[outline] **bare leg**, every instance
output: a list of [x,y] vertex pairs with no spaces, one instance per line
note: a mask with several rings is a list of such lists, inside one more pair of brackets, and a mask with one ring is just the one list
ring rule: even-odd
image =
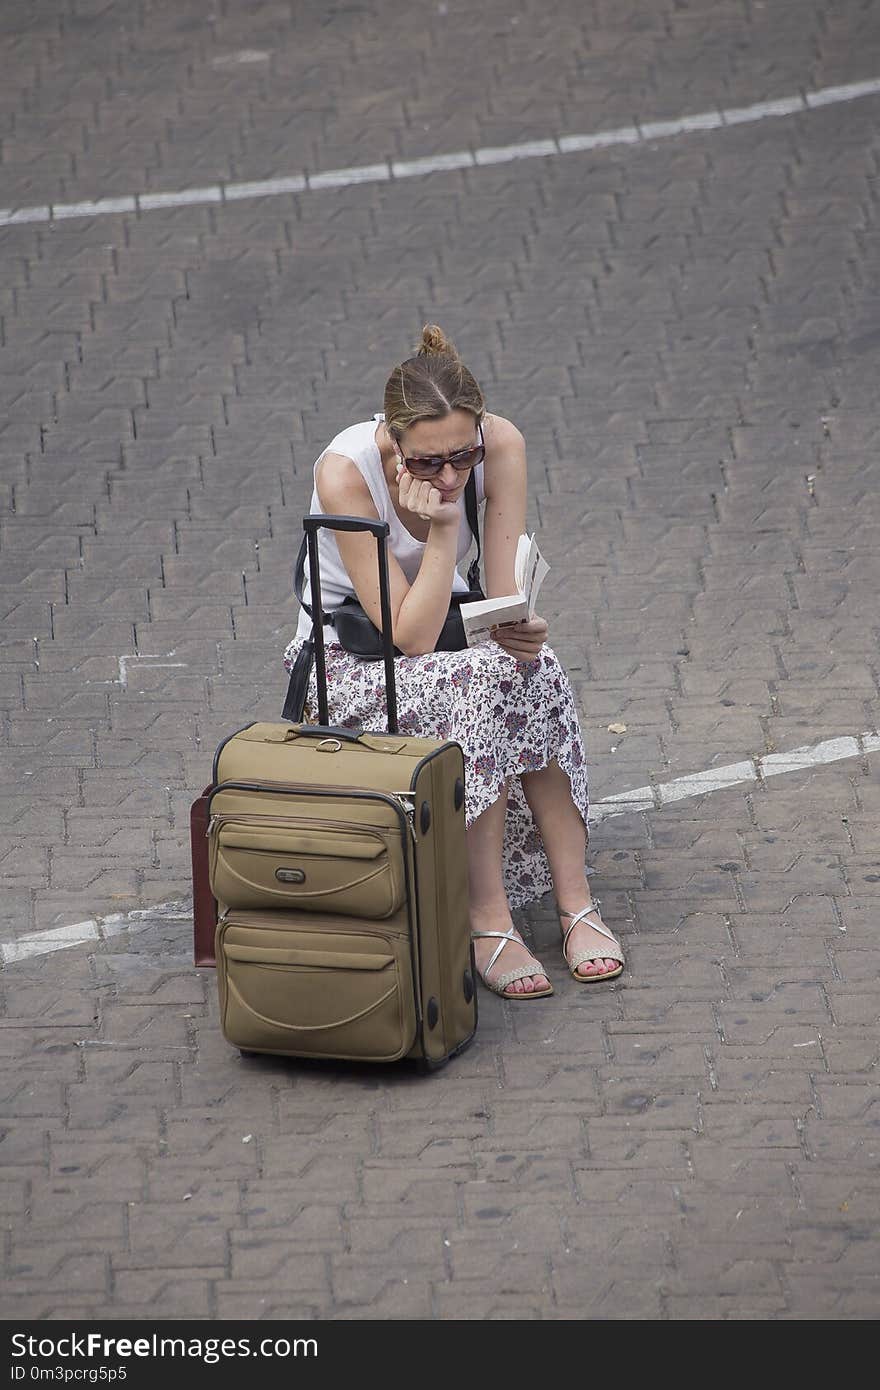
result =
[[[555,760],[541,770],[520,774],[525,796],[542,836],[549,863],[558,907],[577,914],[592,898],[585,872],[586,829],[581,815],[572,799],[569,778]],[[605,938],[584,920],[575,929],[569,939],[568,951],[572,953],[579,949],[600,949]],[[600,975],[619,968],[619,962],[611,958],[601,958],[578,967],[578,974]],[[592,913],[601,923],[601,915]]]
[[[471,930],[509,931],[512,923],[502,877],[502,855],[507,796],[506,787],[504,793],[472,823],[466,834],[469,875]],[[492,979],[535,958],[525,945],[512,943],[504,948],[489,974]],[[507,992],[521,993],[547,989],[548,982],[545,976],[539,974],[511,982]],[[474,941],[476,963],[481,972],[499,943],[496,937]]]

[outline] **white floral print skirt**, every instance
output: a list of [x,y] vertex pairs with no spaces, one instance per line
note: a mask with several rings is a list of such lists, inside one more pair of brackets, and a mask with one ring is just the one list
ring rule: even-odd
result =
[[[518,775],[543,768],[555,759],[569,778],[573,800],[587,826],[589,798],[585,753],[570,683],[555,654],[546,644],[531,662],[519,662],[493,642],[462,650],[394,659],[400,733],[453,740],[461,745],[465,758],[466,826],[470,825],[508,789],[502,869],[509,906],[519,908],[549,890],[552,884],[543,841],[524,794]],[[387,728],[383,662],[361,662],[337,643],[325,644],[330,723],[378,732]],[[318,716],[315,669],[310,676],[306,715]],[[284,663],[289,672],[303,641],[296,638],[284,652]]]

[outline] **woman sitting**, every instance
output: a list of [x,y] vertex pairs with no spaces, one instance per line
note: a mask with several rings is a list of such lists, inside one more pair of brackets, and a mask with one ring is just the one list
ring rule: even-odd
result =
[[[439,327],[427,325],[415,355],[393,369],[384,390],[384,413],[346,428],[332,440],[315,464],[311,512],[379,518],[389,524],[389,575],[396,677],[400,733],[455,740],[464,749],[470,913],[478,971],[488,988],[512,1001],[551,995],[550,981],[513,926],[510,912],[553,888],[560,914],[563,957],[575,981],[594,984],[621,975],[624,958],[619,944],[603,922],[585,876],[589,781],[570,681],[546,641],[548,625],[541,617],[494,630],[494,640],[458,651],[434,651],[453,593],[468,588],[457,568],[473,543],[463,498],[472,472],[483,517],[485,587],[489,598],[515,593],[514,558],[526,518],[526,457],[523,436],[508,419],[486,413],[481,389]],[[376,730],[386,727],[383,667],[347,653],[329,625],[325,631],[330,723]],[[381,626],[375,541],[369,534],[323,531],[320,546],[321,590],[326,611],[355,595],[374,624]],[[289,670],[312,627],[305,608],[284,660]],[[316,707],[315,675],[312,671],[308,705]]]

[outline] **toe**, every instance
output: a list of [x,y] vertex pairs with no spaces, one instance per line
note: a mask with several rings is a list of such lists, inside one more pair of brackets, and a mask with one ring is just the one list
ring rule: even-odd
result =
[[544,976],[528,976],[517,982],[522,988],[519,992],[528,993],[532,993],[546,988],[547,983]]
[[620,968],[621,963],[612,957],[597,957],[582,962],[575,970],[575,978],[590,979],[616,973]]
[[578,973],[588,977],[593,977],[605,973],[602,960],[594,960],[583,963],[578,969]]

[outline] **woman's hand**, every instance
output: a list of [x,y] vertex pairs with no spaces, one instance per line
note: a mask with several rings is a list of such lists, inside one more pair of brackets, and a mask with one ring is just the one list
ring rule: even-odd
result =
[[548,625],[546,621],[536,615],[531,620],[496,628],[492,634],[495,641],[506,651],[519,661],[526,662],[533,660],[538,654],[547,637]]
[[398,493],[400,504],[402,509],[413,513],[435,525],[460,525],[460,510],[454,502],[446,501],[438,490],[429,480],[415,479],[402,464],[398,464],[397,471]]

